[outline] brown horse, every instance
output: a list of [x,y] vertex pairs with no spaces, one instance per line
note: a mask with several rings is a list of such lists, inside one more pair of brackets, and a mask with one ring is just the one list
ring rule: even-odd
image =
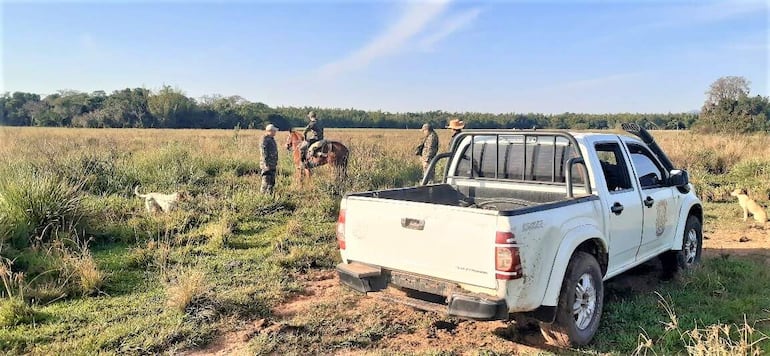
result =
[[[311,162],[314,167],[316,167],[328,164],[332,167],[339,178],[346,177],[349,152],[348,148],[340,142],[327,140],[319,150],[322,155],[308,158],[308,162]],[[287,150],[293,151],[293,159],[295,167],[297,171],[297,179],[301,182],[303,177],[310,177],[310,169],[302,167],[301,153],[300,146],[304,140],[300,133],[290,130],[286,143]]]

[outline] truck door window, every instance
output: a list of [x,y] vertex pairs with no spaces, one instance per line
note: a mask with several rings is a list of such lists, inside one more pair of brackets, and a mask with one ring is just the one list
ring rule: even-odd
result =
[[602,169],[603,174],[607,185],[607,189],[611,192],[633,189],[626,165],[619,144],[615,143],[598,143],[595,147]]
[[663,185],[666,176],[665,171],[647,148],[637,144],[627,144],[628,149],[638,177],[639,177],[639,183],[642,189],[658,187]]

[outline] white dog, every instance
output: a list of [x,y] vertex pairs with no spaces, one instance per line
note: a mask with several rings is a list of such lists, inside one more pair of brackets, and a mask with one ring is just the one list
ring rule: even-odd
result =
[[139,186],[136,186],[134,190],[135,195],[145,200],[145,207],[147,211],[151,213],[160,212],[169,212],[175,209],[178,205],[179,201],[183,201],[187,198],[187,194],[183,191],[170,194],[155,193],[139,194]]
[[758,204],[752,199],[748,197],[747,192],[743,189],[736,189],[729,194],[738,198],[739,204],[743,211],[743,220],[747,221],[749,212],[750,212],[757,223],[764,224],[767,220],[767,215],[763,207]]

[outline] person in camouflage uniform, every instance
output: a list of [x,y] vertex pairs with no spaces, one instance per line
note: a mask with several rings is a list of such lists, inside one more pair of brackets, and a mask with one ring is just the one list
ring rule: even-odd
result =
[[432,126],[427,123],[422,126],[422,130],[424,137],[423,141],[421,145],[422,148],[420,154],[423,170],[423,176],[427,173],[428,166],[431,161],[436,155],[438,150],[439,142],[438,137]]
[[314,156],[315,152],[313,151],[308,155],[308,148],[314,143],[324,139],[323,127],[317,120],[315,112],[312,111],[308,113],[308,117],[310,121],[304,131],[303,135],[304,141],[301,147],[300,147],[304,164],[306,168],[311,168],[312,162],[307,162],[307,156]]
[[278,161],[278,149],[274,137],[277,132],[277,127],[271,124],[266,126],[264,136],[260,146],[260,150],[261,156],[260,165],[262,180],[260,191],[264,194],[273,194],[274,190],[275,180]]

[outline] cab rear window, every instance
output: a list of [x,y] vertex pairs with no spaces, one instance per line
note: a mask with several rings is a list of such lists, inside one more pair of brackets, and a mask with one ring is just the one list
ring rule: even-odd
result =
[[[564,183],[566,178],[565,168],[569,159],[577,156],[576,150],[567,138],[553,135],[501,134],[497,135],[477,135],[465,137],[459,146],[462,150],[462,155],[453,176],[475,178],[490,178],[507,180]],[[573,183],[582,183],[582,165],[573,167]]]

